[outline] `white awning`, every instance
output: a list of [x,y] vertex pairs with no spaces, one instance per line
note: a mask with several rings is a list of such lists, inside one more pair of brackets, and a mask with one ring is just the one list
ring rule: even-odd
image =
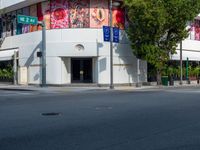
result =
[[15,49],[14,50],[10,50],[0,51],[0,61],[6,61],[14,59],[13,58],[14,52],[19,50]]
[[[182,58],[183,60],[187,60],[188,57],[190,61],[200,61],[200,51],[187,51],[183,50],[182,53]],[[180,60],[180,51],[179,50],[175,51],[178,53],[173,55],[172,55],[171,59],[174,60]]]

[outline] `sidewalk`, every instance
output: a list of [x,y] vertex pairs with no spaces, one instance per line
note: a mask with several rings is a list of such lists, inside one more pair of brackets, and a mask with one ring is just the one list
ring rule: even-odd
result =
[[[78,85],[74,87],[75,86],[50,86],[44,87],[29,85],[18,85],[4,84],[0,83],[0,90],[18,91],[32,91],[49,92],[76,92],[93,91],[110,90],[109,87],[105,87],[91,86],[82,86],[84,85],[78,86]],[[173,86],[161,86],[163,85],[158,86],[154,83],[149,86],[145,85],[139,87],[133,86],[115,86],[115,89],[114,87],[113,91],[117,90],[118,91],[128,91],[149,90],[167,89],[179,88],[200,87],[200,84],[197,84],[193,83],[189,84],[183,83],[183,85],[182,85],[175,83],[175,85]]]

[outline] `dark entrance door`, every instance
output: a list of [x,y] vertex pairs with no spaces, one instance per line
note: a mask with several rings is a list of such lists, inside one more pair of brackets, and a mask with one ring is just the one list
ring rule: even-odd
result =
[[72,75],[72,83],[91,83],[92,81],[92,58],[73,58],[75,59],[71,59],[71,63]]

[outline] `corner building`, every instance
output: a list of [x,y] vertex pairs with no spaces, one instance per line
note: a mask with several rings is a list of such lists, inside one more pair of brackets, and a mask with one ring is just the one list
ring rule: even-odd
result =
[[[47,72],[46,74],[47,84],[54,85],[62,85],[74,83],[95,83],[100,85],[109,84],[110,82],[110,43],[103,40],[103,31],[102,26],[109,26],[109,0],[53,0],[49,1],[33,0],[1,0],[0,7],[2,14],[0,22],[1,42],[1,51],[5,53],[7,51],[18,51],[18,84],[41,84],[41,65],[40,58],[37,57],[37,53],[42,49],[42,34],[40,26],[26,25],[18,24],[16,17],[19,14],[38,17],[39,21],[45,20],[47,31],[47,35],[46,66]],[[120,39],[119,43],[113,43],[113,74],[114,84],[133,84],[137,82],[137,73],[140,72],[140,82],[147,82],[147,63],[144,61],[139,61],[139,66],[137,59],[133,54],[128,40],[124,30],[126,27],[125,11],[120,7],[114,7],[112,12],[113,14],[113,27],[120,27]]]

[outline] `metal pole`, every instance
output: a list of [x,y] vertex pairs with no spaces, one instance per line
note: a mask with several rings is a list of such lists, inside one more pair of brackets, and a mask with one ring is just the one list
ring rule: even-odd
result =
[[13,66],[13,70],[14,74],[13,78],[14,82],[14,85],[17,85],[17,53],[18,52],[14,51],[14,55]]
[[46,85],[46,28],[45,21],[42,21],[42,87],[45,87]]
[[112,25],[113,21],[112,16],[112,7],[113,3],[112,0],[110,0],[110,89],[114,89],[113,80],[113,34]]
[[182,40],[180,43],[180,85],[184,84],[183,83],[183,69],[182,66],[183,68],[182,55]]
[[186,79],[189,84],[189,58],[187,56],[186,67]]
[[137,59],[137,82],[136,87],[140,87],[140,83],[139,85],[140,79],[140,59]]

